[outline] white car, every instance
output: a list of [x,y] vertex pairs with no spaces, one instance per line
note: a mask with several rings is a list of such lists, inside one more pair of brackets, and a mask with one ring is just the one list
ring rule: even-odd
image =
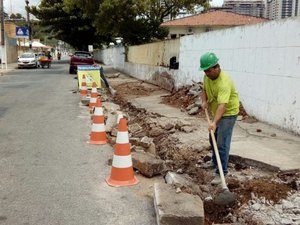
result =
[[31,68],[29,67],[37,68],[38,66],[38,60],[35,54],[36,53],[23,53],[18,59],[18,68]]

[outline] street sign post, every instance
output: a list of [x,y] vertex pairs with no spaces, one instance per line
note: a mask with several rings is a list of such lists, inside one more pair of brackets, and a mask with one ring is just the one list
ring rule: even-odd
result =
[[29,38],[29,32],[27,27],[18,27],[17,25],[16,30],[16,38]]
[[83,75],[85,75],[86,79],[87,88],[89,89],[93,88],[92,87],[93,82],[96,82],[97,86],[97,88],[101,88],[100,68],[101,67],[97,66],[85,65],[81,65],[77,67],[77,71],[78,79],[79,89],[81,89]]

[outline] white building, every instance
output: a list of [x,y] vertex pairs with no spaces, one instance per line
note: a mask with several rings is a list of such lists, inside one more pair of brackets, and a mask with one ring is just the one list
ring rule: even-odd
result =
[[265,8],[265,4],[264,0],[224,0],[223,7],[227,9],[225,10],[228,11],[244,15],[246,15],[258,17],[262,17],[264,16]]
[[300,16],[300,0],[266,0],[266,12],[265,17],[269,19],[280,19],[289,17]]

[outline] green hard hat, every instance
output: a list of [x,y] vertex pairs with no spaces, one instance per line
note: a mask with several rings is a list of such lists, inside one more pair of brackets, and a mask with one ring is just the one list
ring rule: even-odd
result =
[[217,63],[218,65],[218,60],[219,60],[214,53],[208,52],[204,54],[203,54],[200,59],[200,69],[202,70],[206,70],[216,65]]

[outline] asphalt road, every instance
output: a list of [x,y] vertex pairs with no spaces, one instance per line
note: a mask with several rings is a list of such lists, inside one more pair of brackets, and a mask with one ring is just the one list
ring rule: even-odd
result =
[[153,204],[151,184],[146,184],[142,177],[139,185],[122,188],[112,188],[106,184],[105,179],[110,173],[111,167],[107,165],[107,160],[114,154],[111,145],[98,146],[86,144],[90,130],[90,116],[87,109],[80,104],[80,96],[71,92],[78,87],[73,75],[69,75],[67,61],[53,62],[51,69],[22,69],[13,71],[0,77],[0,225],[44,225],[48,224],[75,225],[88,225],[92,224],[103,225],[151,225],[156,224]]

